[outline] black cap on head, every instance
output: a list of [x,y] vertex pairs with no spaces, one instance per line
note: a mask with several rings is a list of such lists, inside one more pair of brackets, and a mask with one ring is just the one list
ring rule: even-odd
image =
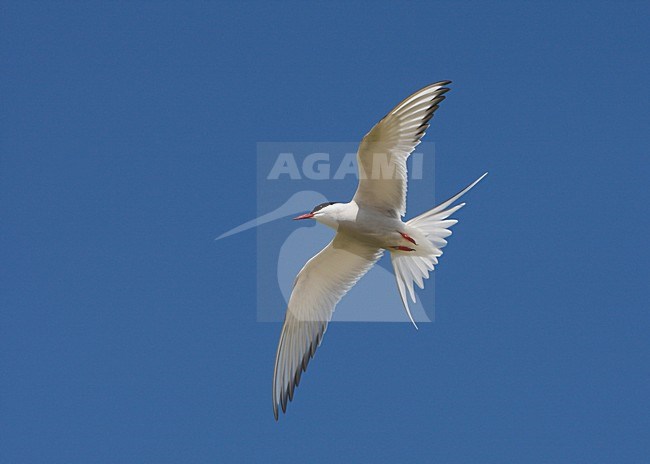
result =
[[313,214],[327,206],[329,206],[333,204],[340,203],[338,202],[325,202],[314,207],[312,211],[310,212]]

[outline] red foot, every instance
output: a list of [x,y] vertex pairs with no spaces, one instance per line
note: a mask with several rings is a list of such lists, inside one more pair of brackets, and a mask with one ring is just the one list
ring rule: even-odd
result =
[[415,251],[415,249],[409,248],[410,247],[400,246],[394,246],[390,248],[392,248],[401,251]]
[[402,237],[415,245],[417,245],[416,241],[407,234],[405,233],[400,232],[400,234]]

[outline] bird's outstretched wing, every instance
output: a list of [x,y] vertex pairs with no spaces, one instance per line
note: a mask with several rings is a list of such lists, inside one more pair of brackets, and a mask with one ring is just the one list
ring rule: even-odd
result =
[[276,356],[273,383],[273,404],[274,414],[277,421],[279,407],[285,412],[288,401],[292,400],[295,387],[299,384],[301,373],[306,370],[308,362],[315,352],[321,341],[336,305],[347,292],[372,266],[381,257],[383,250],[364,244],[339,232],[326,247],[308,261],[297,276],[288,306]]
[[414,93],[399,104],[374,126],[361,142],[358,152],[359,178],[359,185],[354,197],[354,201],[366,207],[371,207],[391,215],[404,216],[406,208],[407,174],[406,160],[420,142],[439,103],[445,98],[444,94],[451,89],[444,87],[452,82],[442,81],[430,85]]

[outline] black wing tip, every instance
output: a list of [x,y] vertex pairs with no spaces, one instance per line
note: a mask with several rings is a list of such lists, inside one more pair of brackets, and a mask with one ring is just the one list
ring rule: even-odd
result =
[[316,349],[319,345],[322,339],[322,335],[317,335],[315,340],[306,352],[301,363],[298,367],[293,379],[289,384],[286,390],[283,389],[280,393],[279,402],[274,397],[274,402],[273,407],[275,420],[279,422],[279,411],[278,404],[283,412],[282,413],[286,414],[286,409],[288,405],[293,399],[295,389],[299,386],[301,378],[303,372],[306,372],[310,360],[314,357]]
[[281,392],[280,398],[276,400],[274,397],[273,409],[273,413],[275,421],[279,423],[280,411],[281,410],[283,414],[286,414],[286,408],[289,401],[287,392]]
[[440,87],[432,94],[434,97],[438,97],[443,95],[451,90],[451,88],[444,86],[451,84],[451,81],[439,81],[427,87]]
[[450,88],[444,86],[451,84],[451,81],[447,80],[443,81],[439,81],[428,85],[422,88],[418,91],[413,94],[413,95],[430,90],[436,88],[431,94],[432,97],[440,96],[450,91]]
[[451,90],[450,88],[446,87],[444,87],[452,83],[452,81],[448,80],[442,80],[444,81],[439,81],[425,86],[418,91],[419,92],[438,87],[437,88],[434,94],[445,93]]

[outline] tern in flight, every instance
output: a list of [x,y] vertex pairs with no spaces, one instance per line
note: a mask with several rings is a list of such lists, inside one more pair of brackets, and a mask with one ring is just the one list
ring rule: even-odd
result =
[[407,175],[407,159],[424,136],[430,120],[449,90],[450,81],[441,81],[422,88],[401,102],[372,128],[362,141],[358,150],[359,185],[352,200],[346,203],[329,202],[316,205],[311,212],[298,216],[296,220],[313,219],[334,229],[336,233],[332,241],[305,264],[296,277],[288,305],[276,355],[273,382],[273,411],[277,421],[280,407],[286,413],[287,403],[293,399],[294,391],[321,341],[336,305],[350,289],[379,259],[386,249],[390,254],[399,293],[405,310],[411,322],[415,325],[409,306],[408,296],[415,302],[414,283],[423,288],[423,282],[438,263],[451,228],[457,221],[448,217],[465,205],[456,201],[487,175],[487,173],[446,201],[406,222],[401,221],[406,209]]

